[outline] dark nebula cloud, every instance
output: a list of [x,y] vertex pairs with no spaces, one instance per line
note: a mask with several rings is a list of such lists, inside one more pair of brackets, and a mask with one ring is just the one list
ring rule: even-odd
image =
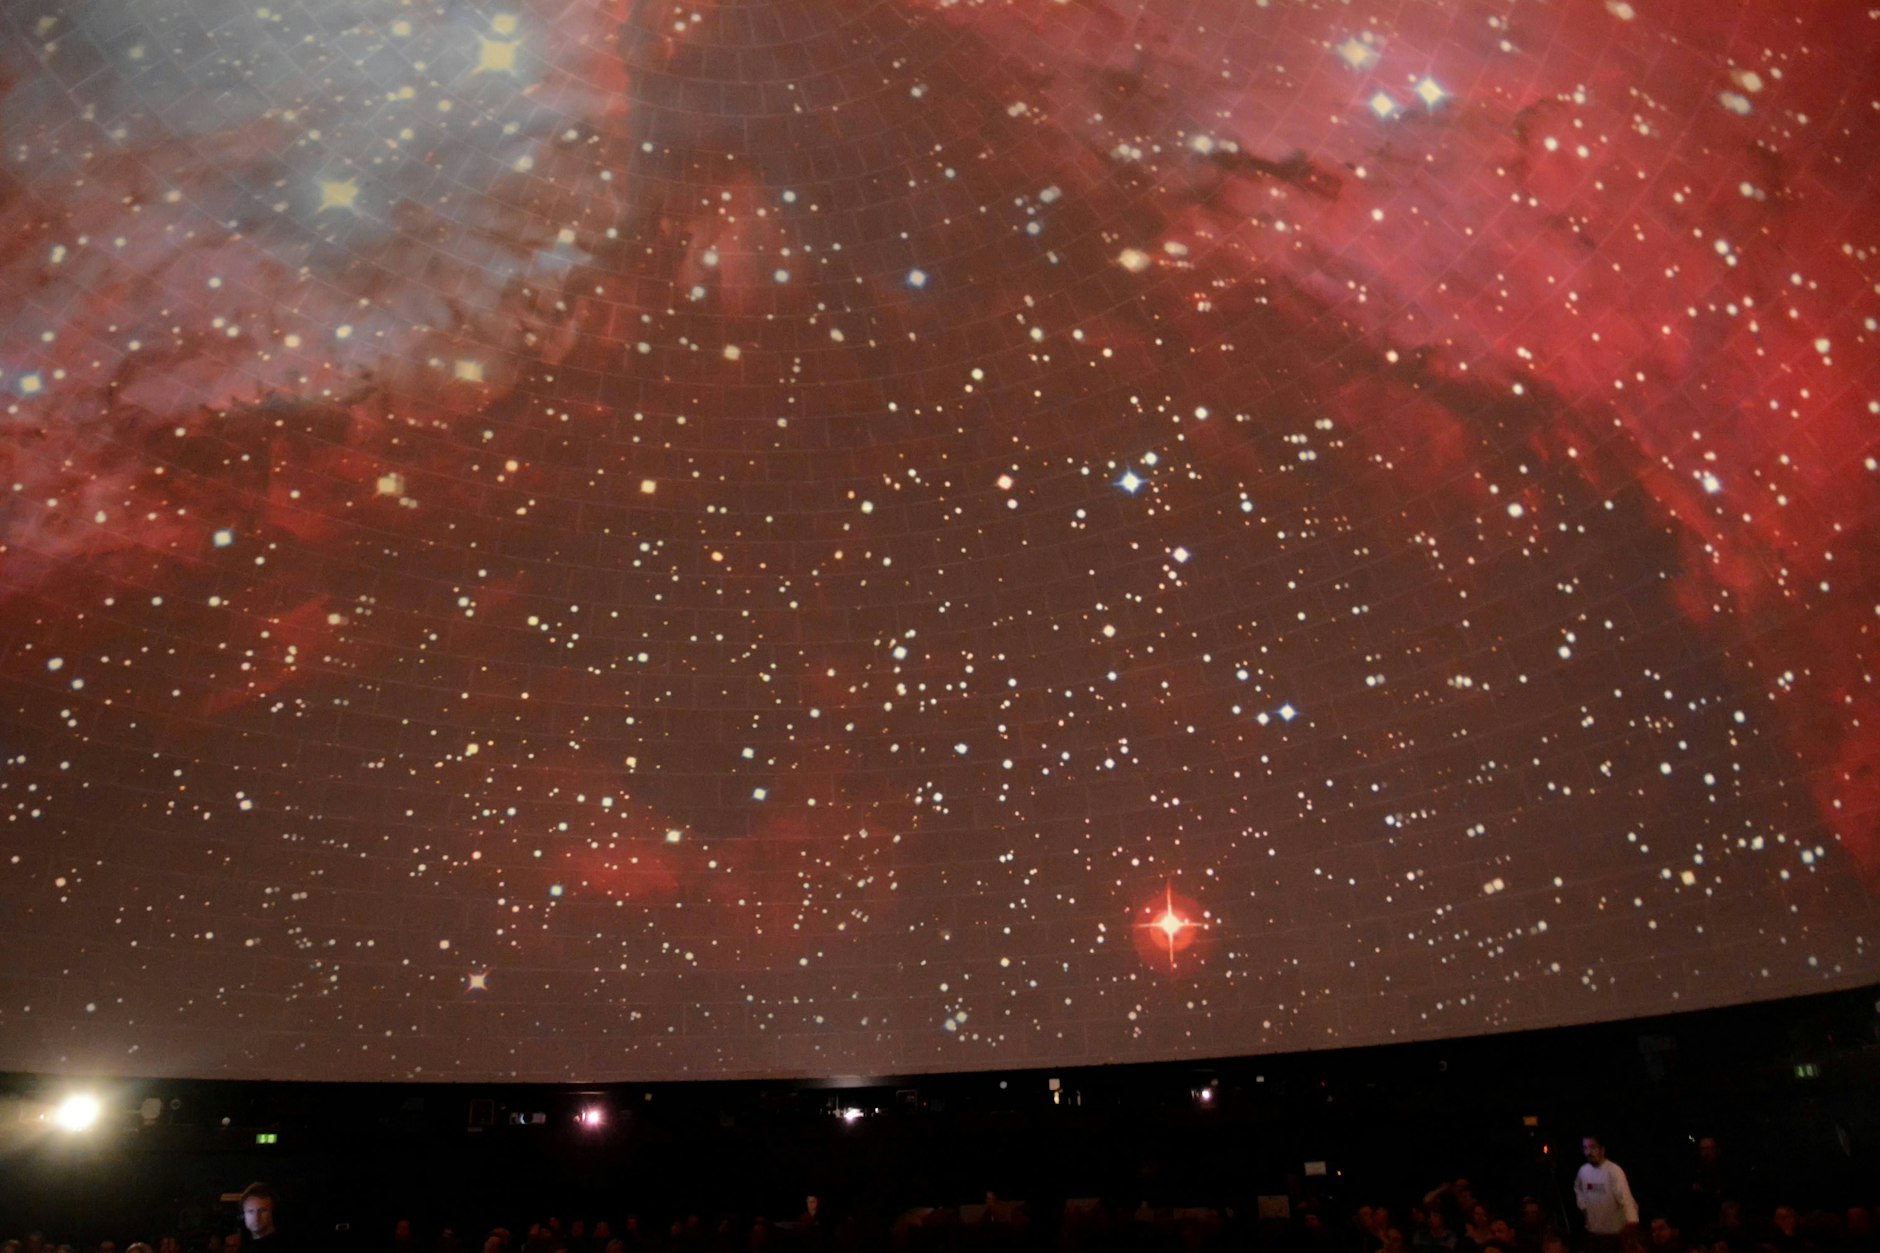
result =
[[1781,996],[1875,978],[1880,369],[1875,16],[1854,6],[1195,3],[466,3],[51,0],[8,7],[0,53],[0,458],[0,1068],[198,1076],[599,1079],[908,1072],[1248,1053],[1510,1030]]

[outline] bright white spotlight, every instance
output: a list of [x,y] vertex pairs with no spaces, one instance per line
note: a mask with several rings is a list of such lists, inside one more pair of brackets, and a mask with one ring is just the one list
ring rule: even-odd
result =
[[841,1117],[844,1122],[852,1124],[863,1117],[863,1110],[853,1107],[849,1107],[842,1110]]
[[583,1108],[576,1120],[585,1128],[589,1130],[596,1130],[604,1124],[604,1110],[599,1106],[588,1106]]
[[101,1104],[96,1097],[85,1094],[75,1094],[66,1098],[56,1109],[53,1116],[55,1124],[66,1131],[79,1132],[89,1129],[96,1123],[102,1112]]

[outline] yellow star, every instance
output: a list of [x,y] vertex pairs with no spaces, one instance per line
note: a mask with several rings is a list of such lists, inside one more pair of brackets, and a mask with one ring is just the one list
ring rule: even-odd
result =
[[1373,47],[1353,36],[1337,47],[1337,54],[1352,67],[1358,69],[1367,69],[1379,59],[1379,55]]
[[468,991],[482,991],[487,990],[488,971],[471,972],[468,977]]
[[521,43],[485,38],[480,38],[480,49],[477,67],[478,72],[513,72]]
[[353,210],[360,191],[359,185],[356,179],[344,180],[321,180],[319,184],[320,192],[320,202],[317,212],[332,209]]

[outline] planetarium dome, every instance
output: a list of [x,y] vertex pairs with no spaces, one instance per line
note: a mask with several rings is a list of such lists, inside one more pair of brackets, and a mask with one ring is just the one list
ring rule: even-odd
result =
[[1874,12],[1848,5],[811,0],[663,5],[597,0],[41,0],[0,16],[0,401],[6,424],[0,530],[0,1070],[243,1079],[613,1081],[924,1073],[1286,1052],[1594,1022],[1851,987],[1877,978],[1880,553],[1880,184]]

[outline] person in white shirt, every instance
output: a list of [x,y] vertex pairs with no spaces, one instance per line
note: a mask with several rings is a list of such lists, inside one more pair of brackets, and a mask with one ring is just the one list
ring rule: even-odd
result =
[[1586,1160],[1577,1173],[1574,1186],[1576,1201],[1583,1214],[1590,1248],[1617,1248],[1621,1235],[1639,1224],[1639,1212],[1624,1171],[1606,1157],[1604,1147],[1599,1139],[1590,1136],[1583,1139],[1582,1146]]

